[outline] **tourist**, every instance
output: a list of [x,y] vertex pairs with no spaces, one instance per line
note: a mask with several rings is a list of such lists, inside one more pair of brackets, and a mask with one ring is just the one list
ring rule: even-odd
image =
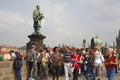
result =
[[69,80],[69,75],[70,73],[70,77],[73,78],[72,70],[71,69],[71,65],[72,59],[71,58],[72,52],[68,46],[63,47],[65,48],[65,51],[63,56],[64,60],[64,64],[65,76],[65,80]]
[[73,73],[73,80],[78,80],[78,76],[80,67],[80,63],[82,63],[82,61],[80,57],[79,52],[77,52],[78,50],[74,48],[72,51],[73,52],[71,56],[72,60],[72,67],[74,68]]
[[[52,66],[53,72],[53,80],[60,80],[59,79],[60,68],[62,63],[62,58],[58,47],[54,47],[53,50],[54,53],[53,54],[51,57],[52,61],[52,64],[53,68]],[[57,79],[55,79],[55,78],[56,78]]]
[[21,56],[20,52],[15,52],[16,58],[14,59],[13,68],[15,72],[17,80],[22,80],[21,73],[22,63],[23,65],[22,60],[22,54]]
[[81,74],[79,75],[84,75],[85,73],[85,64],[84,66],[85,58],[84,60],[85,56],[85,49],[81,48],[80,51],[79,55],[81,56],[81,60],[84,62],[80,64],[80,69],[81,67],[80,71],[81,69]]
[[[35,77],[35,64],[37,51],[35,51],[36,47],[35,45],[30,46],[33,47],[28,51],[27,55],[26,66],[27,64],[28,74],[27,79],[33,77]],[[34,74],[33,76],[31,75]]]
[[53,48],[50,46],[48,46],[49,59],[48,66],[49,70],[48,71],[51,75],[53,70],[52,69],[52,61],[51,56],[52,56],[54,52],[53,53]]
[[104,58],[102,54],[99,50],[99,46],[97,45],[95,46],[94,57],[94,72],[95,74],[98,69],[98,71],[97,76],[98,74],[98,80],[100,80],[101,76],[101,71],[102,73],[101,69],[102,71],[102,64],[104,60]]
[[117,67],[118,65],[118,70],[120,70],[120,49],[117,49],[118,57],[118,64]]
[[108,80],[114,80],[115,72],[115,67],[118,63],[118,61],[116,57],[116,56],[113,55],[114,51],[112,48],[108,48],[107,53],[109,55],[105,56],[105,61],[104,61],[106,69]]
[[[118,61],[119,61],[119,54],[118,50],[115,49],[114,51],[114,55],[115,55]],[[118,73],[119,63],[117,65],[116,64],[115,73]]]
[[92,76],[93,80],[96,80],[94,70],[94,64],[93,66],[94,62],[94,52],[92,48],[91,50],[88,50],[90,51],[86,53],[86,59],[85,57],[86,61],[85,63],[87,67],[86,68],[86,80],[89,80],[89,76],[93,75]]
[[9,54],[11,55],[11,61],[13,61],[16,57],[14,50],[10,50]]
[[48,78],[48,60],[47,49],[45,47],[42,52],[43,58],[42,56],[42,61],[40,67],[41,65],[41,79],[43,80],[47,80]]
[[39,53],[37,55],[37,61],[36,59],[37,67],[37,76],[41,78],[41,64],[43,56],[42,51],[45,49],[41,48]]

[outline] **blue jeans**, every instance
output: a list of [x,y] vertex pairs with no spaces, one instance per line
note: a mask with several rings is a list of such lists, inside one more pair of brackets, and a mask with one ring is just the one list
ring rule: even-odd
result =
[[22,80],[21,75],[22,62],[22,60],[20,60],[18,65],[20,65],[15,68],[17,80]]
[[83,74],[85,74],[84,65],[83,63],[80,64],[81,72]]
[[89,75],[92,74],[93,80],[96,80],[94,71],[93,66],[87,66],[86,73],[86,80],[89,80]]
[[21,75],[21,68],[17,68],[16,71],[17,80],[22,80]]
[[113,80],[114,76],[115,76],[115,69],[111,70],[108,70],[106,69],[107,74],[108,78],[108,80]]

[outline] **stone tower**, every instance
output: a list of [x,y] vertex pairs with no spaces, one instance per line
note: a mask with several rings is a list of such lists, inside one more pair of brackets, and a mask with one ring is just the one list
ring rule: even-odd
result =
[[117,39],[116,37],[116,41],[117,49],[120,49],[120,29],[119,32]]

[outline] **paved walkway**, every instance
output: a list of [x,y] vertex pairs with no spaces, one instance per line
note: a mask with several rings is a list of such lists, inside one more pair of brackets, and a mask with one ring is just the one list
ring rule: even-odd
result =
[[[115,76],[114,80],[120,80],[120,69],[119,71]],[[101,80],[108,80],[106,76],[106,74],[103,70],[102,75],[102,76]],[[79,76],[78,80],[85,80],[85,77],[83,76]],[[59,80],[65,80],[65,77],[64,76],[60,76]],[[52,80],[52,76],[49,76],[48,80]],[[37,79],[35,80],[39,80],[41,79]]]

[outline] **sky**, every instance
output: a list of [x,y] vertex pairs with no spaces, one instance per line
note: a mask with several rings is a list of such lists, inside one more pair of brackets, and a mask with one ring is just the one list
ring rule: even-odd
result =
[[48,46],[56,46],[60,44],[72,45],[73,46],[77,47],[81,47],[83,39],[86,39],[86,44],[90,43],[91,38],[96,36],[97,35],[103,42],[103,46],[106,41],[108,45],[114,43],[112,42],[116,42],[116,38],[120,29],[120,0],[0,0],[0,45],[10,45],[20,47],[26,45],[30,40],[27,36],[32,34],[34,30],[33,25],[33,19],[32,17],[33,11],[36,7],[37,4],[40,5],[40,11],[45,17],[42,21],[40,32],[46,37],[43,42]]

